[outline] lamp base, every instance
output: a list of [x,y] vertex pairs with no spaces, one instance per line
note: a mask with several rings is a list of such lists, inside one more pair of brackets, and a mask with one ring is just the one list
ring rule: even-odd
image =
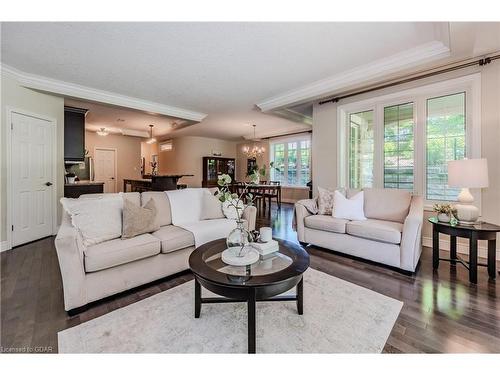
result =
[[467,225],[472,225],[476,223],[479,217],[479,209],[471,204],[456,204],[455,207],[457,211],[457,218],[460,224]]

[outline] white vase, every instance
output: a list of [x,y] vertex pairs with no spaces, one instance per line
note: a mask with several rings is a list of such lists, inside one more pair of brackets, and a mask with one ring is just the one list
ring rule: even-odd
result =
[[444,213],[439,213],[438,216],[437,215],[439,221],[442,222],[449,223],[451,219],[449,215]]

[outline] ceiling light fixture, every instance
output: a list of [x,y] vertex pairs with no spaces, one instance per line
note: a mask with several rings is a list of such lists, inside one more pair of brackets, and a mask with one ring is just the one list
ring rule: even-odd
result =
[[107,131],[106,132],[106,128],[102,127],[104,128],[99,128],[101,129],[95,132],[100,136],[106,136],[110,133]]
[[151,144],[155,143],[157,142],[156,138],[153,137],[153,129],[154,125],[149,125],[150,129],[150,137],[146,142],[146,143]]
[[255,133],[256,129],[256,125],[252,125],[253,127],[253,144],[251,145],[247,145],[243,146],[243,152],[249,157],[253,158],[264,155],[265,149],[263,146],[258,146],[256,143],[256,137]]

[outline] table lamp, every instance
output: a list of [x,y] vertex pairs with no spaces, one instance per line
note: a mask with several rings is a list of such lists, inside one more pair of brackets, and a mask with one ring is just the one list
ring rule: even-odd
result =
[[461,192],[458,196],[458,203],[454,206],[457,210],[457,218],[461,224],[471,225],[475,223],[479,216],[479,209],[473,205],[474,199],[468,188],[483,188],[488,187],[488,176],[487,159],[468,159],[448,161],[448,186],[461,188]]

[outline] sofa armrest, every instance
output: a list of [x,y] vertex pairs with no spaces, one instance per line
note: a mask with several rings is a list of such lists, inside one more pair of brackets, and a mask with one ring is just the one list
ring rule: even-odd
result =
[[401,268],[410,271],[415,271],[421,252],[421,235],[423,223],[423,198],[420,196],[412,196],[409,213],[404,222],[401,245],[401,256],[400,260],[401,264]]
[[256,220],[257,208],[254,206],[247,206],[243,212],[242,218],[247,221],[248,226],[247,230],[251,231],[255,230],[256,224]]
[[299,242],[305,242],[305,230],[304,221],[307,216],[313,215],[315,210],[317,210],[316,205],[316,201],[313,199],[303,199],[305,200],[300,200],[295,203],[294,212],[294,219],[293,217],[294,222],[293,226],[296,231]]
[[72,225],[68,215],[64,211],[62,222],[55,240],[55,245],[59,263],[63,283],[65,311],[67,311],[87,304],[85,281],[85,275],[83,253],[81,239],[76,229]]

